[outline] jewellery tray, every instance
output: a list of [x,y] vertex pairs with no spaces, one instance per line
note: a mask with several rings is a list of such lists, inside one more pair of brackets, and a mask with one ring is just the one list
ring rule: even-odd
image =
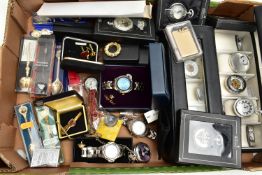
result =
[[[51,96],[34,102],[38,105],[36,106],[44,105],[51,108],[56,114],[56,120],[58,131],[58,135],[60,139],[63,139],[69,137],[67,136],[73,137],[82,134],[86,133],[88,130],[87,122],[87,118],[85,108],[82,97],[74,91],[69,91],[57,95]],[[60,133],[62,132],[61,126],[62,127],[64,127],[69,123],[70,119],[74,119],[81,111],[82,114],[76,122],[75,126],[71,127],[67,132],[68,135]]]
[[[38,131],[39,129],[33,112],[33,108],[31,103],[23,103],[25,104],[16,105],[14,109],[17,117],[18,127],[18,129],[22,136],[22,139],[25,149],[26,147],[25,151],[28,163],[30,164],[32,159],[32,156],[31,149],[43,148],[43,147],[40,136]],[[27,108],[26,117],[27,120],[26,123],[22,114],[20,114],[19,109],[21,106],[25,106]]]
[[[35,57],[35,53],[37,45],[37,41],[35,38],[31,37],[23,37],[20,42],[19,60],[17,71],[16,80],[16,92],[28,92],[29,88],[29,87],[24,89],[20,87],[19,82],[22,77],[26,77],[26,70],[27,61],[31,62],[29,64],[29,66],[30,70],[28,76],[29,77],[31,77],[31,73],[32,67]],[[27,46],[31,48],[32,49],[28,52]],[[35,51],[33,48],[35,47]],[[28,55],[30,55],[29,57],[28,59]],[[30,46],[29,45],[30,42]],[[34,44],[35,46],[33,46]]]
[[156,22],[157,30],[159,30],[159,31],[164,28],[165,28],[165,26],[171,23],[180,22],[178,21],[173,21],[169,20],[168,15],[167,17],[166,9],[170,9],[168,8],[174,3],[182,3],[187,9],[193,9],[195,16],[189,20],[195,25],[203,25],[205,22],[206,17],[210,0],[182,0],[184,1],[176,0],[159,0],[158,3],[157,11]]
[[[159,131],[158,146],[159,154],[168,162],[177,162],[178,151],[179,149],[179,141],[178,139],[180,115],[179,112],[182,109],[187,109],[196,110],[196,106],[198,110],[203,110],[203,106],[204,107],[205,111],[211,113],[222,113],[222,105],[220,95],[220,85],[218,80],[219,78],[217,72],[218,68],[215,50],[215,42],[214,37],[213,28],[208,26],[193,26],[198,39],[200,42],[202,47],[203,53],[202,57],[204,70],[199,70],[204,72],[203,78],[186,79],[185,74],[184,67],[184,63],[175,63],[173,58],[174,56],[170,50],[169,51],[168,67],[168,71],[170,71],[171,87],[170,95],[171,103],[168,107],[163,109],[162,112],[163,114],[159,116]],[[193,90],[187,91],[187,89],[193,89],[198,85],[204,85],[204,89],[206,96],[206,106],[204,106],[197,101],[194,93],[190,92]]]
[[[98,50],[99,50],[98,46],[95,42],[87,40],[84,40],[72,37],[64,37],[62,43],[61,62],[61,67],[65,69],[72,70],[77,70],[85,72],[89,71],[99,71],[103,70],[104,66],[103,63],[98,60]],[[82,51],[78,49],[75,50],[79,51],[79,54],[76,53],[71,49],[76,47],[76,43],[79,43],[81,47],[82,46],[81,43],[87,43],[87,44],[91,43],[93,45],[91,46],[96,45],[93,49],[96,53],[95,59],[91,60],[85,59],[80,58],[80,54]],[[85,45],[83,46],[87,46],[89,45]]]
[[[240,22],[242,21],[227,20],[218,18],[210,18],[208,21],[216,28],[215,31],[216,48],[219,72],[218,72],[220,80],[221,92],[221,96],[223,107],[223,111],[226,115],[230,115],[234,116],[238,115],[234,111],[234,104],[236,100],[240,97],[246,97],[251,99],[255,105],[255,110],[261,110],[261,69],[260,71],[261,63],[261,58],[259,50],[260,50],[258,40],[258,34],[255,23]],[[242,152],[262,152],[262,139],[259,138],[262,133],[262,115],[255,113],[250,116],[241,118],[241,122]],[[249,55],[250,69],[245,73],[234,73],[229,65],[230,54],[238,52],[243,53]],[[246,81],[247,86],[245,91],[239,94],[233,94],[228,91],[225,86],[225,78],[230,75],[239,75],[243,77]],[[255,141],[255,146],[251,147],[249,146],[247,138],[246,126],[250,125],[254,127]],[[243,47],[242,51],[238,51],[235,39],[235,35],[237,35],[244,40],[242,42]]]
[[192,163],[199,164],[212,165],[235,168],[241,168],[241,138],[240,134],[241,130],[240,123],[240,118],[239,118],[217,114],[213,114],[193,111],[182,110],[179,117],[181,117],[179,121],[180,130],[179,135],[179,151],[178,162],[183,163]]
[[[108,163],[107,160],[106,160],[102,158],[82,158],[81,155],[81,150],[78,146],[78,144],[82,142],[83,143],[87,146],[95,147],[99,147],[103,145],[98,141],[97,141],[95,137],[90,137],[88,138],[82,138],[84,139],[79,138],[75,140],[74,141],[73,154],[74,160],[72,161],[76,162],[80,162],[97,163]],[[115,142],[115,143],[124,145],[131,149],[132,151],[132,145],[133,145],[131,136],[130,138],[126,137],[127,138],[122,137],[120,138],[118,137]],[[128,152],[125,148],[124,153],[124,155],[116,160],[115,163],[128,163],[129,161],[128,156]],[[103,139],[100,139],[101,141],[106,143],[110,141],[108,141]]]
[[[106,68],[101,72],[100,83],[100,93],[99,102],[102,107],[107,110],[112,111],[133,111],[131,110],[140,111],[145,111],[150,109],[151,107],[151,86],[150,79],[149,68],[145,66],[135,66],[113,65],[109,66],[109,65],[104,67]],[[103,90],[102,86],[104,81],[114,81],[114,79],[118,77],[126,74],[130,74],[132,75],[132,79],[133,87],[134,89],[134,82],[137,82],[142,83],[143,89],[138,91],[136,91],[132,90],[132,91],[123,95],[117,91],[113,89],[109,89]],[[107,97],[104,97],[109,95],[113,95],[114,97],[113,101],[115,104],[110,103],[106,98]]]
[[[156,40],[155,31],[155,25],[153,20],[148,19],[130,18],[133,22],[133,26],[135,27],[129,31],[123,31],[119,30],[111,25],[106,24],[108,21],[113,22],[113,19],[103,18],[101,18],[96,21],[94,32],[95,37],[102,39],[119,40],[138,42],[136,41],[139,40],[146,43],[150,42],[154,42]],[[140,30],[136,25],[138,20],[142,20],[145,21],[145,26],[143,31]]]

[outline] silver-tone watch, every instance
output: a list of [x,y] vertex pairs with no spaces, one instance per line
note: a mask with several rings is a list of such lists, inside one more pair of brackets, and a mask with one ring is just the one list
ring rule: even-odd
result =
[[115,28],[121,31],[128,31],[132,29],[133,29],[134,23],[133,25],[133,21],[129,18],[125,17],[118,17],[120,18],[116,18],[112,21],[114,22],[109,22],[108,20],[107,24],[110,25],[111,25]]
[[78,145],[82,152],[81,155],[81,157],[86,158],[102,158],[106,159],[106,160],[111,163],[116,161],[115,160],[123,156],[123,148],[119,145],[114,142],[109,142],[99,147],[89,147],[91,146],[86,147],[82,142]]
[[137,137],[145,137],[149,138],[153,140],[156,139],[157,135],[156,131],[155,131],[151,129],[146,125],[144,121],[137,119],[133,119],[129,120],[127,119],[123,119],[127,121],[124,121],[124,125],[126,125],[128,129],[131,134]]
[[248,98],[238,98],[235,102],[233,106],[234,111],[237,116],[242,117],[247,117],[252,115],[256,112],[255,107],[255,106],[252,100]]
[[249,58],[250,59],[247,54],[241,53],[235,53],[231,55],[229,59],[229,65],[233,72],[238,73],[246,73],[250,68],[250,62]]
[[168,8],[170,9],[166,9],[168,17],[170,18],[168,19],[175,20],[181,20],[187,18],[185,17],[192,18],[194,15],[194,11],[193,9],[189,9],[187,12],[187,8],[181,3],[174,3]]
[[197,63],[195,61],[187,60],[189,61],[185,61],[184,66],[186,78],[187,77],[193,78],[197,76],[199,72],[199,68]]
[[107,81],[103,82],[103,89],[105,90],[112,89],[117,91],[123,95],[132,91],[133,90],[142,90],[142,84],[138,82],[134,82],[134,86],[133,84],[132,75],[130,74],[125,74],[127,75],[122,75],[117,77],[112,81]]

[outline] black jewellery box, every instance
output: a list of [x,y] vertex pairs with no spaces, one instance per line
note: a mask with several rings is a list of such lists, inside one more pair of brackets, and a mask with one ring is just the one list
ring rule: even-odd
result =
[[205,113],[193,111],[182,110],[180,114],[180,120],[179,147],[179,151],[177,161],[180,163],[186,163],[201,164],[217,166],[236,168],[241,168],[241,135],[240,118],[232,116],[227,116],[219,114],[215,114]]
[[193,60],[186,61],[185,63],[175,63],[173,57],[175,56],[169,50],[168,69],[170,76],[171,87],[170,94],[170,108],[167,108],[165,115],[159,118],[159,135],[161,135],[158,140],[159,144],[159,152],[165,161],[175,163],[177,155],[178,144],[176,139],[179,131],[179,111],[182,109],[215,113],[222,113],[222,105],[220,97],[220,85],[218,79],[218,71],[213,28],[208,26],[194,26],[195,33],[202,47],[203,53],[202,57],[196,58]]
[[148,43],[156,40],[155,31],[155,25],[153,21],[154,20],[149,19],[139,18],[134,18],[120,17],[118,18],[102,18],[98,19],[95,25],[95,28],[94,35],[96,38],[108,40],[108,39],[113,40],[127,40],[132,43],[136,43],[138,41]]
[[215,37],[217,57],[218,67],[219,71],[218,72],[221,91],[220,99],[222,100],[223,112],[227,115],[237,116],[241,118],[242,152],[262,152],[262,139],[260,139],[262,128],[262,116],[260,112],[262,104],[261,97],[262,93],[261,84],[261,53],[260,55],[262,34],[261,25],[261,7],[256,9],[256,19],[257,23],[253,23],[234,20],[229,20],[221,18],[211,17],[208,20],[208,24],[212,25],[215,29]]
[[45,98],[35,101],[35,105],[38,106],[46,106],[50,108],[56,113],[55,116],[56,121],[58,130],[58,135],[59,139],[63,139],[65,138],[78,136],[87,132],[88,130],[86,111],[82,97],[75,91],[69,91],[63,93]]
[[82,72],[93,71],[99,71],[103,70],[104,66],[102,62],[97,59],[99,59],[98,55],[99,47],[97,43],[92,41],[77,38],[71,37],[65,37],[63,40],[62,45],[61,60],[61,64],[62,68],[66,69],[82,71]]
[[173,23],[189,20],[195,25],[203,25],[205,22],[209,5],[210,0],[159,0],[158,3],[157,13],[156,24],[158,30],[164,29],[166,25]]
[[149,69],[147,66],[133,66],[113,65],[111,66],[105,66],[105,69],[101,72],[100,85],[100,105],[105,109],[111,111],[124,111],[128,110],[128,111],[132,110],[145,111],[151,109],[151,103],[152,99],[150,78]]

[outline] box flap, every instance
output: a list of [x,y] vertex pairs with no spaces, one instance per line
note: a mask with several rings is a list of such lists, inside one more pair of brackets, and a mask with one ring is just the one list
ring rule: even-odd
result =
[[83,103],[81,99],[76,95],[71,95],[73,96],[70,96],[58,99],[44,103],[45,105],[57,111],[61,111],[67,109],[69,110],[70,109],[80,106],[82,106],[82,102]]
[[23,10],[16,1],[14,1],[11,13],[12,16],[19,25],[23,30],[26,34],[27,28],[27,21],[28,17],[26,15]]
[[0,137],[2,141],[0,143],[0,147],[1,149],[6,148],[12,148],[14,145],[15,138],[16,132],[16,128],[13,126],[8,125],[4,123],[0,123]]

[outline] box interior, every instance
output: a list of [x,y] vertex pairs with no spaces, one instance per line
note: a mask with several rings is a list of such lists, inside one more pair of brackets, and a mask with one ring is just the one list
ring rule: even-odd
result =
[[[5,123],[9,125],[17,126],[17,121],[14,117],[13,109],[14,105],[23,103],[31,100],[27,94],[19,94],[15,93],[15,87],[17,67],[19,56],[20,39],[25,33],[31,31],[32,27],[31,20],[31,16],[32,12],[36,11],[44,1],[42,0],[18,0],[13,2],[12,9],[10,5],[7,21],[4,45],[0,49],[0,102],[1,112],[0,123]],[[133,138],[133,144],[135,144],[142,141],[150,146],[152,154],[150,162],[146,164],[104,164],[100,165],[96,163],[73,162],[73,140],[63,140],[61,143],[65,161],[64,166],[57,168],[46,168],[42,169],[36,168],[32,169],[28,168],[23,171],[24,172],[36,173],[45,171],[46,174],[52,173],[67,172],[69,167],[140,167],[171,166],[158,158],[157,150],[157,146],[155,142],[145,138]],[[13,136],[13,144],[6,146],[2,146],[3,143],[0,143],[0,149],[9,149],[13,152],[18,149],[24,149],[21,137],[18,130],[16,130],[15,138]],[[119,137],[132,137],[125,127],[122,127],[120,131]],[[18,166],[23,167],[26,161],[18,157],[12,156],[13,161],[20,164]],[[252,159],[249,154],[243,158],[243,162],[250,162]],[[49,0],[46,2],[55,2],[55,0]],[[250,83],[257,83],[255,81]],[[2,163],[0,163],[0,164],[2,168]]]

